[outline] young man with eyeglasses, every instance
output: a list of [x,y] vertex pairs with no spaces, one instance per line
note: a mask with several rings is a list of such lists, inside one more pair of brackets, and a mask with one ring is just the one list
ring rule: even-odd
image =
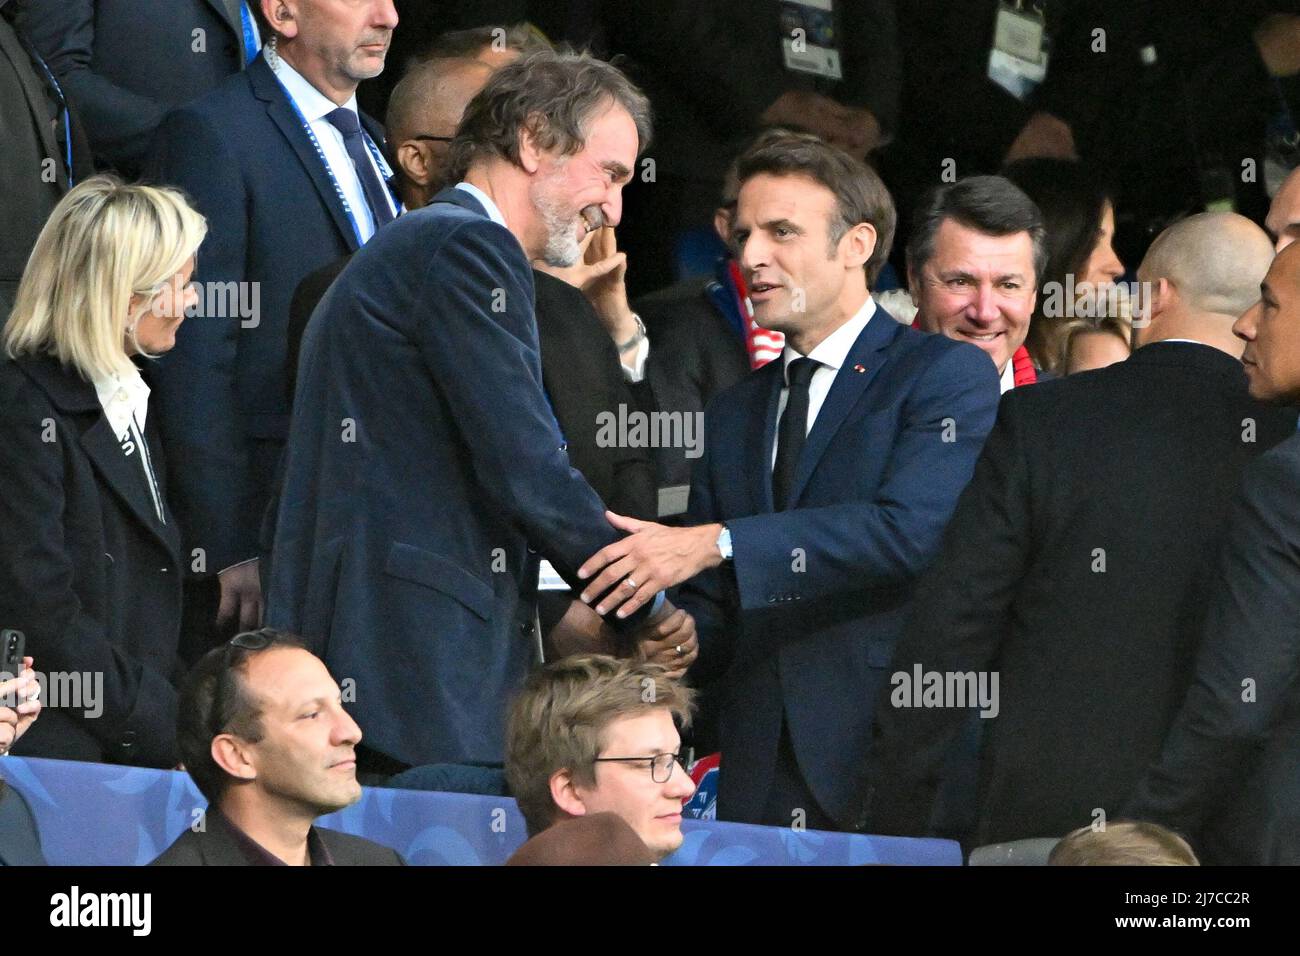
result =
[[155,861],[155,865],[402,865],[402,858],[394,850],[361,838],[314,826],[315,818],[355,803],[363,792],[356,778],[355,747],[363,734],[342,706],[340,690],[322,663],[292,635],[266,628],[236,635],[230,642],[205,654],[187,678],[179,702],[178,745],[186,768],[210,804],[200,827],[188,829]]
[[599,813],[613,813],[627,823],[657,860],[669,855],[682,844],[681,808],[696,788],[679,760],[680,740],[677,724],[688,727],[693,706],[693,690],[669,677],[661,666],[599,655],[582,655],[561,660],[533,673],[514,702],[507,727],[506,775],[532,837],[562,821]]

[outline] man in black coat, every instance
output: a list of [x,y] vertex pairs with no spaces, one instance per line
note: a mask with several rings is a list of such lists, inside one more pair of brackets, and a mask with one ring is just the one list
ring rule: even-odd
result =
[[16,7],[12,0],[0,0],[0,222],[4,222],[5,238],[0,245],[0,321],[7,317],[22,273],[35,241],[55,205],[70,187],[70,182],[92,173],[90,151],[75,115],[67,106],[56,80],[25,35],[11,22]]
[[241,70],[257,51],[259,36],[248,5],[256,0],[23,0],[22,24],[51,65],[68,96],[82,115],[98,164],[132,178],[140,172],[154,132],[167,112],[215,88],[224,78]]
[[[1157,821],[1188,834],[1207,864],[1300,864],[1300,801],[1296,801],[1300,769],[1300,556],[1300,436],[1292,436],[1245,470],[1242,495],[1230,519],[1194,679],[1158,761],[1144,775],[1124,815]],[[1262,302],[1242,316],[1233,330],[1246,341],[1244,360],[1252,397],[1271,402],[1300,405],[1300,247],[1292,246],[1279,253],[1264,282]]]
[[322,663],[291,635],[267,629],[239,634],[228,645],[208,651],[187,678],[179,705],[179,748],[186,768],[210,804],[200,823],[184,831],[153,865],[402,865],[402,858],[393,850],[365,839],[314,826],[314,819],[356,803],[362,792],[356,776],[356,746],[363,734],[343,708],[341,691]]
[[940,556],[923,581],[877,712],[868,826],[873,833],[925,833],[950,744],[966,724],[976,686],[985,726],[975,844],[1057,835],[1119,813],[1147,764],[1156,756],[1189,683],[1211,576],[1211,560],[1243,467],[1294,430],[1295,418],[1250,399],[1230,323],[1253,303],[1273,250],[1262,230],[1235,214],[1203,214],[1171,227],[1157,241],[1137,274],[1150,291],[1148,324],[1138,329],[1137,350],[1124,364],[1007,392],[975,472],[957,507]]

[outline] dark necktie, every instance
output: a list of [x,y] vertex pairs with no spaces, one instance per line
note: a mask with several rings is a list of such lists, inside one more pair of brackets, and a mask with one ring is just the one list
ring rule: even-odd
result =
[[354,111],[341,107],[327,114],[326,119],[342,133],[346,150],[355,168],[377,228],[392,221],[394,217],[386,195],[386,188],[375,171],[364,143],[358,116]]
[[791,362],[786,371],[788,387],[787,401],[779,422],[776,459],[772,477],[773,500],[775,511],[783,511],[787,507],[789,494],[793,486],[799,457],[806,440],[809,406],[809,386],[815,370],[822,364],[805,356]]

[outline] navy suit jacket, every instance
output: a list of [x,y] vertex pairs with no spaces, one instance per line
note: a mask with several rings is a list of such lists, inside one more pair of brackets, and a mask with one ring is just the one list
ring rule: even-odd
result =
[[985,355],[973,346],[906,328],[878,307],[838,372],[801,453],[787,511],[773,513],[771,475],[784,363],[773,361],[712,400],[706,412],[704,454],[693,473],[689,513],[695,523],[724,522],[731,533],[735,561],[684,584],[678,602],[695,616],[702,650],[696,676],[706,680],[723,672],[719,812],[725,820],[759,821],[771,786],[783,709],[799,765],[821,808],[845,828],[858,823],[874,703],[883,684],[919,572],[929,563],[994,420],[999,397],[998,374]]
[[68,98],[78,109],[98,161],[132,177],[141,171],[151,138],[166,112],[206,93],[244,66],[242,26],[238,0],[24,0],[19,20],[58,77]]
[[503,762],[504,712],[511,694],[538,659],[533,624],[538,549],[574,585],[576,567],[621,535],[605,520],[602,501],[570,463],[561,433],[544,395],[531,269],[520,243],[465,191],[452,188],[381,230],[351,261],[323,297],[304,333],[269,586],[268,621],[306,636],[337,677],[355,679],[355,702],[349,704],[371,747],[406,764]]
[[[187,549],[204,548],[207,571],[217,571],[257,554],[258,530],[288,426],[287,329],[292,294],[304,276],[358,248],[358,238],[323,164],[289,98],[264,59],[259,57],[250,67],[195,102],[168,115],[159,130],[152,158],[156,180],[182,187],[209,221],[209,233],[196,259],[203,315],[189,318],[179,330],[175,348],[151,368],[173,479],[173,504],[182,520]],[[251,318],[228,306],[233,292],[249,310]],[[362,117],[374,139],[382,143],[382,131]]]

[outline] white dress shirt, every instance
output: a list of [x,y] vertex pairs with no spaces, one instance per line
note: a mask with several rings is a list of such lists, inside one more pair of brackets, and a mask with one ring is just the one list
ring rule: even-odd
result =
[[92,383],[106,418],[126,457],[140,462],[159,520],[166,523],[162,499],[147,444],[144,437],[150,390],[138,371],[133,368],[130,373],[96,378]]
[[[376,226],[356,169],[347,153],[342,133],[325,117],[340,107],[316,88],[281,57],[274,57],[272,67],[290,97],[309,124],[332,172],[350,206],[359,230],[361,243],[366,242],[374,233]],[[366,152],[371,166],[381,183],[385,183],[392,173],[376,164],[374,156],[368,148]],[[388,188],[382,190],[394,216],[399,212]],[[343,106],[355,113],[358,111],[355,93]]]
[[[815,347],[807,357],[820,363],[809,384],[809,401],[806,434],[810,432],[837,374],[864,328],[876,312],[876,304],[869,295],[858,312]],[[777,419],[778,423],[788,401],[788,367],[794,361],[803,356],[788,344],[788,339],[782,354],[783,376],[787,384],[783,387],[779,398]],[[775,468],[779,430],[779,426],[772,446],[771,463]]]
[[1014,359],[1008,359],[1000,378],[1000,393],[1004,394],[1011,390],[1015,387],[1014,364]]

